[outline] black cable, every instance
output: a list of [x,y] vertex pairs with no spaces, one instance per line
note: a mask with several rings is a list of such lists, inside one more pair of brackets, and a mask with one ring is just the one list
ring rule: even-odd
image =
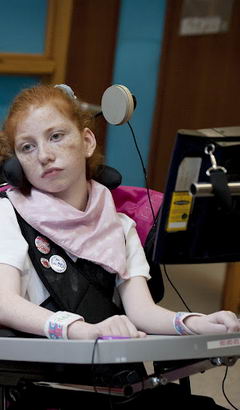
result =
[[222,391],[224,396],[226,400],[235,410],[239,410],[239,408],[235,407],[228,398],[225,392],[225,383],[228,372],[229,366],[226,366],[226,368],[224,376],[222,382]]
[[[96,349],[98,342],[101,338],[102,337],[99,337],[95,339],[92,353],[91,364],[91,372],[92,376],[93,388],[95,393],[102,394],[97,390],[97,386],[95,384],[95,376],[94,372],[95,362],[95,355]],[[113,408],[112,398],[111,391],[111,387],[110,385],[108,386],[109,390],[109,402],[110,410],[114,409]]]
[[189,312],[191,312],[191,310],[186,303],[181,295],[177,289],[174,285],[170,278],[169,279],[169,274],[168,276],[166,268],[165,263],[163,266],[164,272],[169,282],[181,300],[182,302]]
[[154,224],[156,224],[157,220],[152,204],[150,195],[150,191],[148,182],[146,168],[145,168],[143,159],[139,148],[137,142],[135,134],[131,125],[129,121],[127,123],[131,131],[131,132],[136,149],[141,163],[145,180],[145,184],[147,191],[148,198],[152,214],[153,218]]
[[[94,342],[93,351],[92,350],[91,366],[91,372],[92,376],[94,376],[94,372],[95,362],[94,363],[95,357],[95,353],[97,345],[98,342],[100,338],[96,338]],[[95,384],[95,377],[92,377],[93,386],[95,394],[96,393],[98,393],[97,386]]]
[[[99,340],[101,340],[101,337],[99,337],[95,339],[93,347],[91,362],[91,370],[92,376],[93,388],[95,393],[101,394],[101,392],[97,390],[97,387],[95,383],[94,371],[95,363],[95,354],[97,345]],[[112,395],[111,390],[114,384],[114,378],[116,378],[120,376],[125,373],[126,373],[126,370],[121,370],[112,376],[112,383],[109,383],[108,388],[108,394],[110,409],[113,409],[113,403],[112,399],[114,395]],[[144,381],[143,376],[141,380],[142,384],[142,390],[136,393],[131,395],[130,397],[117,401],[114,402],[114,406],[119,406],[123,404],[127,403],[135,399],[137,397],[136,396],[140,395],[143,390],[144,392]]]
[[[133,139],[137,152],[139,156],[143,171],[147,192],[148,197],[153,217],[154,224],[156,224],[157,220],[157,219],[154,212],[151,200],[148,182],[146,169],[144,165],[143,159],[139,148],[137,142],[135,134],[131,125],[129,121],[127,123],[131,131]],[[183,298],[170,279],[167,273],[165,265],[163,265],[164,267],[165,274],[169,282],[175,291],[178,295],[182,302],[189,312],[191,312],[190,308],[187,305]]]

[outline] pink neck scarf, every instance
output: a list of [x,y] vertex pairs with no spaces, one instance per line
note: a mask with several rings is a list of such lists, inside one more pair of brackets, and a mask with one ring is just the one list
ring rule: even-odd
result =
[[55,197],[51,194],[32,188],[30,196],[25,196],[19,191],[15,189],[11,189],[7,191],[8,198],[21,216],[25,220],[38,231],[68,252],[79,258],[86,259],[102,266],[109,272],[113,273],[117,273],[123,278],[129,278],[126,269],[126,258],[125,241],[123,229],[116,212],[115,206],[110,191],[104,186],[92,180],[89,184],[89,197],[87,206],[85,211],[81,211],[73,207],[64,201]]

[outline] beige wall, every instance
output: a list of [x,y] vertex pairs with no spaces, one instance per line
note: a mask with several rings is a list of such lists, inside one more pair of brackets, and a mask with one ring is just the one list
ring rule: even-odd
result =
[[[189,307],[191,311],[199,311],[203,313],[209,313],[221,309],[222,298],[222,294],[226,268],[226,264],[220,263],[214,264],[182,265],[166,265],[167,272],[171,280]],[[179,297],[173,289],[166,278],[163,268],[161,267],[163,277],[165,286],[165,295],[161,303],[161,305],[173,310],[181,310],[185,311],[186,309]]]

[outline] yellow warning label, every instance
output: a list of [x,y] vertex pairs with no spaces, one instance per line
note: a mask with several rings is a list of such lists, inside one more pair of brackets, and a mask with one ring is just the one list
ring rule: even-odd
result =
[[191,210],[192,200],[192,195],[187,192],[173,192],[172,197],[171,203],[170,207],[168,220],[166,228],[167,232],[178,231],[183,231],[187,229],[187,226]]

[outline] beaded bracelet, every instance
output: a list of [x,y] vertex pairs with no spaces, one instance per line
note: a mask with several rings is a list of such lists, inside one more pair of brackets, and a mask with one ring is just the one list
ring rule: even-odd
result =
[[45,336],[50,339],[68,339],[67,332],[68,326],[72,323],[78,320],[80,320],[84,321],[83,317],[77,314],[69,312],[63,311],[58,311],[48,318],[49,319],[45,322],[44,329]]
[[190,329],[184,324],[184,319],[185,319],[190,316],[204,316],[204,314],[193,312],[177,312],[174,317],[173,322],[174,327],[176,331],[179,335],[193,335],[198,333],[194,332]]

